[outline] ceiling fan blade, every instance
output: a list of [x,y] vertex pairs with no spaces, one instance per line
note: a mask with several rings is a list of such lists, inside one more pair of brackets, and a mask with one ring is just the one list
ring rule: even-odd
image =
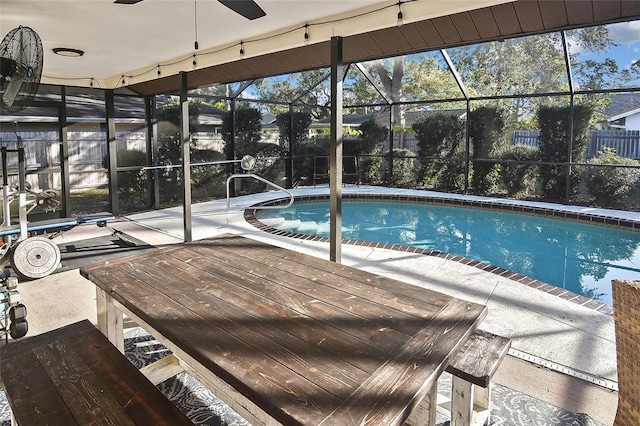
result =
[[255,1],[251,0],[217,0],[222,4],[228,8],[250,20],[254,20],[267,15],[262,9]]

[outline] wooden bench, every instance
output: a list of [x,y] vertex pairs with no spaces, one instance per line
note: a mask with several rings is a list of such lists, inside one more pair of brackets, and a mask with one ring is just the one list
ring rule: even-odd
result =
[[[450,410],[443,408],[438,403],[438,409],[451,418],[450,426],[484,425],[488,423],[490,415],[490,402],[491,394],[490,383],[494,374],[509,350],[511,345],[510,339],[495,335],[482,330],[476,330],[459,351],[446,369],[452,376],[452,388],[450,406]],[[421,414],[424,418],[424,411],[419,405],[407,422],[408,425],[415,426],[422,424],[416,420]]]
[[12,424],[37,425],[111,424],[116,425],[190,425],[194,424],[112,345],[103,334],[88,321],[80,322],[40,335],[9,343],[0,348],[1,367],[0,372],[7,397],[12,410]]

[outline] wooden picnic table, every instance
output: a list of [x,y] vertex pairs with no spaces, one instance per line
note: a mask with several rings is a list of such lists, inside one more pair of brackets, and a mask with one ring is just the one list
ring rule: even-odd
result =
[[[106,264],[81,269],[81,274],[95,283],[98,290],[99,328],[122,350],[122,311],[168,347],[176,357],[181,367],[193,374],[253,424],[316,425],[398,425],[403,423],[421,400],[435,401],[434,386],[453,356],[486,316],[486,307],[357,269],[238,236],[225,235],[221,237],[179,244]],[[425,418],[416,423],[429,424],[435,420],[435,406],[432,402]]]

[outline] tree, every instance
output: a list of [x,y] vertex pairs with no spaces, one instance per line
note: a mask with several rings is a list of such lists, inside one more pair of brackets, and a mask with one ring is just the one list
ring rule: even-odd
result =
[[233,116],[231,111],[224,114],[222,120],[222,128],[221,132],[223,140],[226,142],[225,147],[226,159],[240,158],[245,155],[251,155],[255,156],[259,149],[261,124],[262,114],[254,108],[242,105],[235,110],[236,117],[235,122],[236,126],[235,133],[235,141],[233,137]]
[[[504,129],[504,121],[502,118],[502,112],[497,108],[483,106],[470,112],[469,119],[469,137],[471,141],[472,149],[472,157],[475,159],[489,159],[494,147],[502,137]],[[479,193],[483,193],[489,190],[494,182],[489,178],[495,166],[493,163],[479,162],[473,162],[473,173],[471,183],[473,190]]]
[[[581,162],[584,157],[584,149],[588,140],[588,129],[593,111],[591,107],[583,105],[575,105],[573,112],[573,123],[571,123],[571,114],[570,107],[541,106],[538,111],[538,121],[540,125],[540,134],[539,141],[541,162],[560,163],[565,163],[569,161],[569,148],[571,152],[571,162]],[[567,180],[566,165],[543,165],[541,169],[541,183],[544,194],[549,198],[556,200],[560,200],[564,198],[567,183],[571,192],[576,192],[579,175],[576,168],[572,168],[568,183]],[[571,125],[573,125],[573,139],[571,139]]]
[[[180,118],[181,114],[181,106],[178,98],[172,97],[164,102],[159,108],[157,112],[158,124],[158,163],[162,165],[173,165],[180,164],[182,159],[181,150]],[[183,185],[183,178],[179,168],[163,170],[160,176],[162,188],[161,195],[161,202],[167,202],[171,204],[181,196]],[[197,131],[199,112],[199,103],[197,100],[189,101],[189,128],[192,135]],[[197,142],[197,138],[191,137],[189,143],[189,149],[193,151]]]
[[434,185],[437,189],[448,190],[460,189],[461,167],[465,166],[462,160],[461,149],[465,131],[465,123],[456,116],[439,112],[427,115],[427,116],[413,124],[412,128],[415,132],[418,139],[418,155],[422,164],[418,173],[418,182],[428,185]]
[[[357,144],[351,144],[348,149],[345,145],[345,154],[358,156],[358,162],[360,178],[364,183],[377,184],[380,180],[380,169],[382,165],[382,158],[377,154],[381,154],[383,147],[383,142],[386,141],[389,132],[387,127],[377,124],[373,118],[361,123],[360,128],[361,135]],[[352,152],[348,152],[351,148]]]
[[[311,164],[312,160],[304,155],[308,153],[308,130],[312,120],[309,112],[297,111],[292,113],[287,112],[276,115],[276,120],[279,130],[281,146],[284,150],[289,151],[289,155],[293,156],[292,162],[293,164],[293,175],[291,178],[293,182],[299,182],[304,172],[310,175],[314,172],[307,173],[313,168]],[[293,126],[293,144],[290,138],[292,124]]]
[[257,80],[254,84],[255,94],[261,99],[279,102],[265,105],[266,110],[275,115],[287,112],[288,108],[287,104],[297,99],[299,103],[303,103],[309,105],[308,112],[315,118],[322,118],[328,115],[327,110],[323,108],[311,108],[316,105],[326,106],[330,106],[330,88],[328,85],[328,74],[327,70],[311,70],[273,78]]
[[276,123],[279,129],[281,144],[282,148],[286,150],[292,150],[292,144],[290,139],[291,131],[291,127],[293,124],[294,149],[296,144],[301,143],[308,138],[308,130],[311,123],[311,114],[308,112],[298,111],[292,113],[286,112],[276,115]]

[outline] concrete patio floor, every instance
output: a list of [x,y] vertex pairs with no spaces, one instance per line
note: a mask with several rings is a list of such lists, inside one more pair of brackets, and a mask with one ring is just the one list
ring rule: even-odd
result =
[[[575,413],[585,413],[595,420],[605,425],[613,424],[617,402],[617,393],[609,388],[616,385],[616,361],[613,317],[485,271],[441,258],[397,251],[351,245],[342,245],[342,263],[357,268],[487,305],[490,311],[480,328],[511,338],[514,356],[508,356],[496,375],[495,382]],[[95,293],[93,284],[86,280],[74,269],[38,280],[22,282],[19,286],[23,301],[28,306],[29,335],[34,335],[85,318],[95,322]],[[258,230],[243,219],[243,208],[283,194],[275,192],[233,198],[228,210],[225,199],[192,205],[192,227],[194,239],[208,238],[227,233],[240,235],[325,259],[329,258],[329,244],[282,237]],[[129,215],[119,219],[112,227],[143,242],[159,247],[181,242],[183,233],[182,207]],[[53,240],[58,244],[110,234],[103,228],[82,225]],[[399,192],[395,189],[367,187],[344,187],[344,192]],[[326,188],[302,188],[294,190],[295,195],[329,192]]]

